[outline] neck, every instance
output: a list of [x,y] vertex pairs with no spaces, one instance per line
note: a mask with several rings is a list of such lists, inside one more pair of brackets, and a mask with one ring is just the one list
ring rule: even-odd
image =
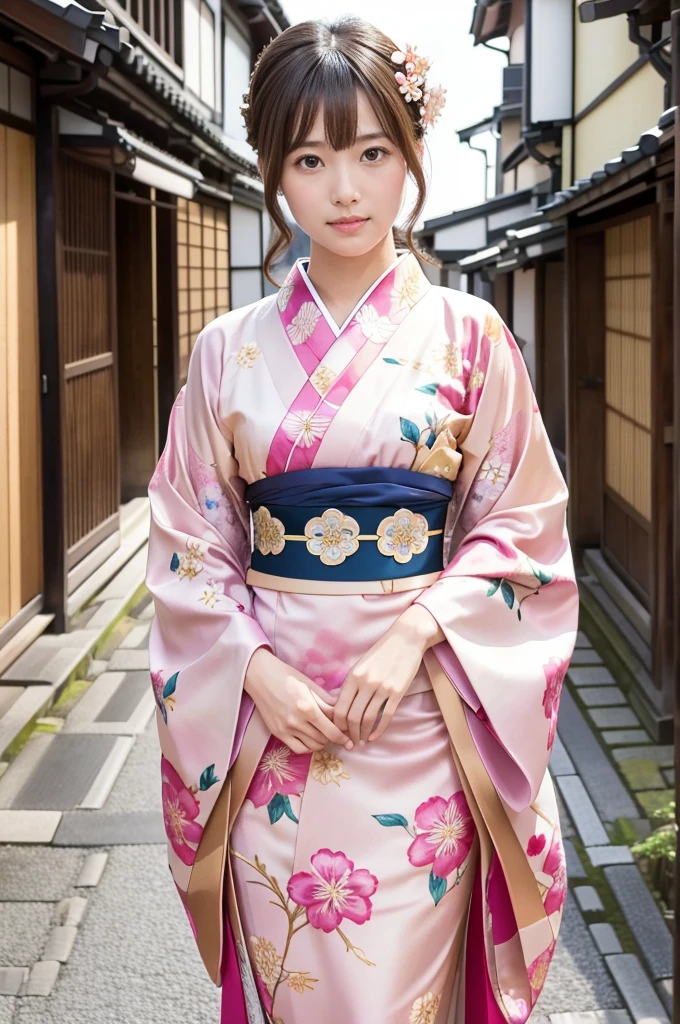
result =
[[305,271],[327,308],[338,324],[342,324],[361,297],[398,257],[391,230],[371,251],[361,255],[341,256],[311,241],[309,263]]

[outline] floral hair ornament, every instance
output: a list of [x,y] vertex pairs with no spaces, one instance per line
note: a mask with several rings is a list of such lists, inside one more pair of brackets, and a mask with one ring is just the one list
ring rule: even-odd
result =
[[431,65],[429,59],[417,53],[415,47],[410,47],[402,51],[394,51],[391,56],[391,62],[404,68],[394,73],[399,87],[399,91],[404,95],[406,102],[419,103],[420,122],[425,130],[435,123],[445,104],[446,89],[437,84],[429,88],[424,78]]

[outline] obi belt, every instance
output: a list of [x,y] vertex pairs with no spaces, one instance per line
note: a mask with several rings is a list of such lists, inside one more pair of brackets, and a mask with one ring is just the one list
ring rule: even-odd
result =
[[253,586],[298,593],[339,594],[389,593],[426,587],[438,578],[443,567],[444,526],[453,489],[452,481],[415,471],[386,467],[335,468],[292,471],[260,480],[246,487],[245,498],[252,512],[254,547],[246,582]]

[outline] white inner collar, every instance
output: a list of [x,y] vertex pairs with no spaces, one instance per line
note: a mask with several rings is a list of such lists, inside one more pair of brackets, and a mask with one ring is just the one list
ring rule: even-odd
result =
[[343,332],[349,323],[381,281],[392,271],[397,264],[409,254],[409,249],[399,250],[397,257],[389,267],[377,278],[360,299],[339,328],[307,274],[306,267],[309,262],[309,257],[299,257],[296,262],[303,278],[318,307],[337,339]]

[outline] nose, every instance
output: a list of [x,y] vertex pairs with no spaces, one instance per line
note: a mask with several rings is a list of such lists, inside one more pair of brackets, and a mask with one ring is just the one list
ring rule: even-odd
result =
[[334,179],[331,200],[335,206],[348,207],[356,204],[360,201],[361,195],[356,185],[348,168],[343,168],[338,168]]

